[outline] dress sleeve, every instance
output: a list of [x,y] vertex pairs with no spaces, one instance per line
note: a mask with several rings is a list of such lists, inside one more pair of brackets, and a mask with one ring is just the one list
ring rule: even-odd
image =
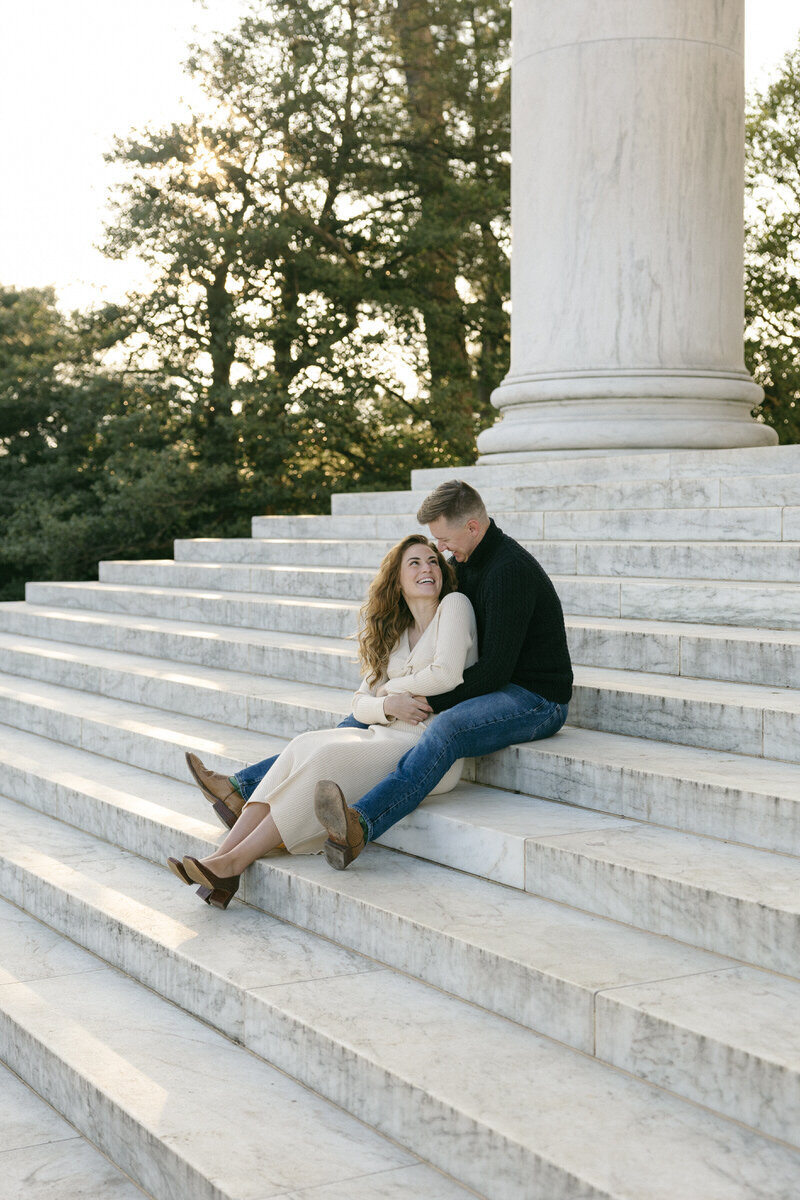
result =
[[[357,720],[366,725],[376,724],[389,725],[389,719],[384,712],[384,697],[377,697],[364,679],[359,689],[354,695],[351,708],[353,714]],[[375,686],[379,686],[380,680]]]
[[448,692],[462,683],[465,665],[471,650],[476,646],[477,636],[475,617],[470,601],[461,593],[452,593],[443,600],[435,617],[437,624],[434,643],[429,664],[410,674],[391,679],[385,684],[388,694],[404,693],[427,696]]

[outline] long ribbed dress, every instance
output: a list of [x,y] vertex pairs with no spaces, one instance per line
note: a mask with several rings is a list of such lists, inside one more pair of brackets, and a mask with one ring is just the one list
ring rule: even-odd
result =
[[[369,688],[365,680],[353,698],[352,711],[357,720],[369,725],[369,729],[335,728],[308,732],[291,739],[247,803],[267,803],[286,849],[293,854],[320,852],[327,835],[315,816],[313,804],[316,783],[323,778],[335,781],[351,805],[395,768],[400,759],[422,735],[428,722],[415,725],[385,717],[382,697],[375,692],[384,685],[386,692],[428,696],[447,692],[461,683],[464,669],[478,659],[475,615],[470,601],[461,593],[451,593],[441,601],[434,617],[412,651],[409,646],[408,633],[404,633],[390,655],[385,676]],[[453,789],[462,774],[463,759],[455,763],[433,791],[438,794]]]

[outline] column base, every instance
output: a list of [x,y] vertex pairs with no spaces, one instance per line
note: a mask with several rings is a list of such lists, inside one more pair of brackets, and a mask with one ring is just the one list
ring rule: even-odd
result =
[[[688,398],[685,389],[689,379],[672,380],[679,385],[671,396],[647,394],[648,380],[625,379],[627,395],[610,397],[597,388],[596,394],[570,399],[531,399],[529,386],[519,383],[499,388],[492,399],[502,410],[502,419],[478,436],[479,463],[527,461],[545,454],[558,456],[681,449],[724,449],[775,445],[779,439],[774,429],[753,419],[750,412],[762,399],[763,391],[746,376],[739,381],[714,380],[718,387],[727,383],[727,399]],[[636,381],[644,384],[641,394],[635,397],[630,394]],[[708,393],[710,380],[703,380],[698,390]],[[529,392],[525,399],[516,402],[513,393]]]

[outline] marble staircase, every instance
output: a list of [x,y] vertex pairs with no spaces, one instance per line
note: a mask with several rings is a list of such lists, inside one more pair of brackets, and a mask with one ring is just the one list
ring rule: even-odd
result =
[[[450,472],[415,472],[410,492],[334,496],[330,517],[255,517],[252,538],[176,541],[174,561],[101,564],[97,583],[30,583],[25,603],[0,604],[0,1055],[11,1073],[0,1079],[0,1105],[26,1113],[0,1137],[0,1160],[21,1196],[146,1194],[159,1200],[393,1200],[402,1198],[513,1200],[796,1200],[800,1187],[800,446],[771,449],[598,457],[459,471],[479,488],[501,527],[525,543],[553,576],[563,601],[577,677],[569,724],[556,737],[472,762],[456,792],[428,800],[342,874],[317,857],[271,856],[254,865],[229,911],[210,910],[163,867],[167,853],[207,854],[221,830],[185,772],[186,748],[226,772],[278,750],[292,734],[342,719],[358,677],[350,634],[369,578],[391,542],[414,528],[417,502]],[[44,1191],[63,1173],[62,1193]]]

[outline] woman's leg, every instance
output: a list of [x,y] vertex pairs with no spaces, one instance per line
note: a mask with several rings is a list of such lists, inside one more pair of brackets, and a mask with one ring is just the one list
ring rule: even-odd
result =
[[220,878],[227,878],[240,875],[252,862],[278,847],[282,842],[281,836],[266,805],[250,803],[246,808],[228,837],[233,836],[247,814],[252,813],[245,828],[241,831],[243,835],[231,847],[226,847],[227,838],[220,849],[213,855],[200,861],[207,866]]
[[225,854],[241,843],[249,834],[253,832],[269,812],[269,805],[256,802],[252,802],[247,804],[229,832],[214,852],[204,861],[208,862],[212,859]]

